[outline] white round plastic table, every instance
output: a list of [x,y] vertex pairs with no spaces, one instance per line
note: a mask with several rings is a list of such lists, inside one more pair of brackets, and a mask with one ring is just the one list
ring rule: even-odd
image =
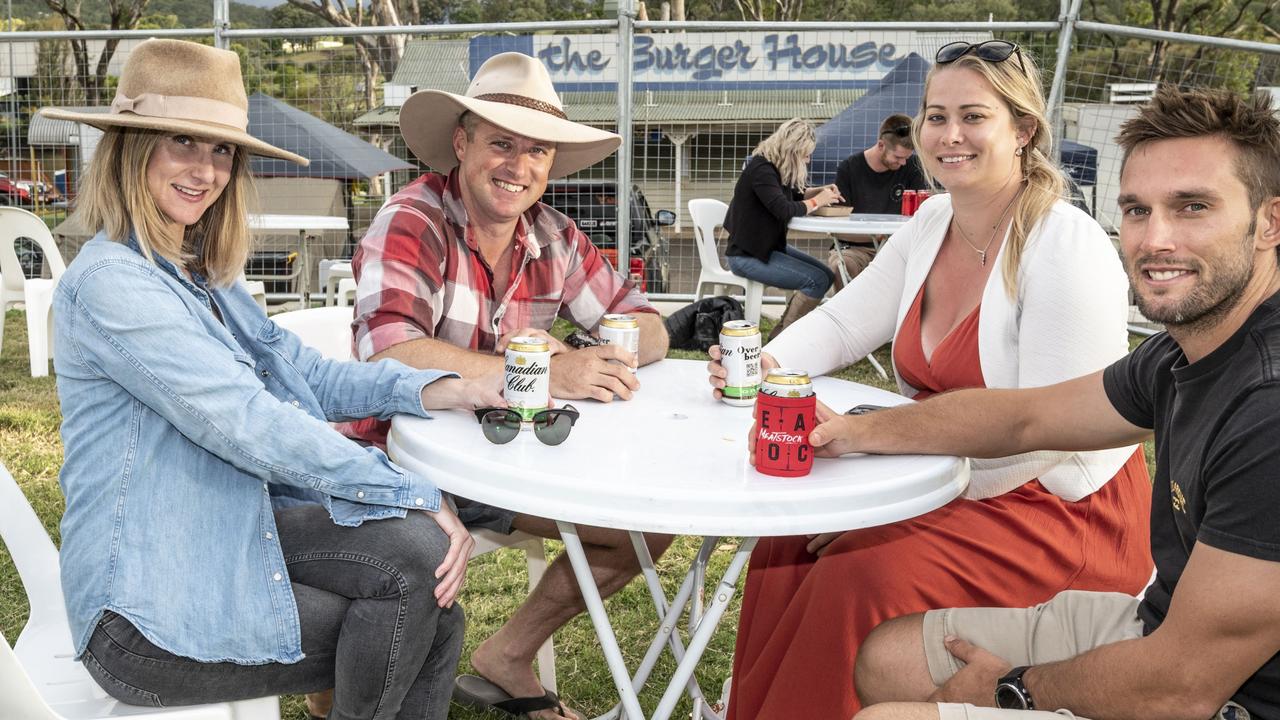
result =
[[[487,442],[472,412],[436,411],[430,419],[397,415],[388,438],[388,452],[397,463],[423,475],[451,494],[528,514],[556,520],[628,718],[643,718],[636,696],[665,645],[670,645],[679,665],[652,718],[668,718],[686,685],[698,706],[701,694],[692,678],[693,669],[735,591],[738,578],[758,537],[820,533],[886,524],[928,513],[960,495],[968,484],[969,467],[966,459],[944,456],[853,456],[815,459],[812,473],[802,478],[778,478],[757,473],[747,460],[747,437],[754,409],[730,406],[712,398],[704,361],[664,360],[639,369],[640,389],[629,402],[570,401],[582,414],[567,440],[557,447],[543,445],[528,430],[504,446]],[[662,625],[633,680],[627,670],[577,536],[576,524],[630,530]],[[702,550],[669,608],[644,542],[642,532],[706,536]],[[695,610],[687,652],[672,627],[688,601],[720,536],[744,537],[704,614]],[[813,383],[818,397],[838,412],[863,403],[894,405],[909,401],[897,394],[824,376]],[[703,707],[704,717],[716,717]]]
[[856,213],[843,217],[827,217],[812,215],[791,218],[787,227],[792,230],[820,233],[836,236],[891,235],[903,226],[910,218],[906,216],[887,214],[861,214]]

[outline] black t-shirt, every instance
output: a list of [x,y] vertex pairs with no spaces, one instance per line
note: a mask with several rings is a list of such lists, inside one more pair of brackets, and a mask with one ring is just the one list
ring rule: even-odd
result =
[[[1231,339],[1192,365],[1168,334],[1159,334],[1104,371],[1104,385],[1112,406],[1131,424],[1154,430],[1157,469],[1151,513],[1151,542],[1157,577],[1138,609],[1146,634],[1152,632],[1166,617],[1174,590],[1197,541],[1224,551],[1280,563],[1280,446],[1275,431],[1280,412],[1280,297],[1279,293],[1260,305]],[[1256,718],[1280,718],[1280,652],[1268,660],[1232,697]]]
[[868,164],[863,152],[857,152],[842,161],[837,168],[835,183],[844,198],[844,203],[852,205],[854,213],[887,214],[898,214],[901,210],[901,199],[905,189],[925,189],[927,185],[918,163],[918,158],[914,155],[899,169],[880,173],[874,172]]

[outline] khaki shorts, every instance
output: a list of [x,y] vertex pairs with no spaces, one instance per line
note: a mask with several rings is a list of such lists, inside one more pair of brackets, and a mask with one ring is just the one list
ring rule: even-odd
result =
[[[1137,615],[1138,599],[1121,593],[1065,591],[1039,606],[1016,609],[990,608],[961,608],[929,611],[924,617],[924,643],[929,669],[935,684],[941,685],[960,669],[960,663],[944,648],[943,639],[950,635],[958,636],[1003,658],[1016,667],[1060,661],[1105,644],[1141,637],[1143,628]],[[941,720],[1045,720],[1077,717],[1067,710],[1047,711],[1017,711],[944,703],[938,705]]]
[[841,250],[838,254],[834,249],[828,251],[827,266],[834,274],[833,294],[840,291],[844,285],[841,265],[851,280],[863,271],[874,258],[876,251],[872,246],[840,243]]

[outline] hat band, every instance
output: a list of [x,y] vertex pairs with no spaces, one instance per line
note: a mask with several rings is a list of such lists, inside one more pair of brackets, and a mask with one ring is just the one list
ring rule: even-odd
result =
[[247,110],[232,104],[207,98],[184,96],[168,96],[159,94],[145,93],[132,98],[118,93],[111,104],[111,113],[116,114],[128,112],[144,116],[203,122],[211,122],[236,128],[242,131],[246,130],[248,123]]
[[514,105],[534,110],[555,116],[563,120],[569,119],[563,110],[549,103],[524,96],[505,93],[490,93],[475,96],[475,99]]

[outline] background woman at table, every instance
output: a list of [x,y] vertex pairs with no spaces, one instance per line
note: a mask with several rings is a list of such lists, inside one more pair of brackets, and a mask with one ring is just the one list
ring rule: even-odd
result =
[[328,361],[267,319],[238,279],[248,254],[249,153],[307,162],[247,135],[247,102],[236,53],[182,41],[150,39],[131,52],[110,114],[43,111],[47,116],[89,123],[105,130],[82,184],[77,213],[96,234],[62,276],[55,299],[57,385],[64,419],[62,578],[77,655],[104,690],[126,704],[173,706],[336,688],[332,718],[445,718],[463,636],[463,612],[455,604],[472,540],[432,483],[341,437],[325,422],[461,406],[497,401],[498,381],[465,381],[387,361],[375,364]]
[[841,197],[833,185],[807,189],[808,164],[816,143],[813,127],[806,119],[794,118],[787,121],[753,150],[736,184],[724,224],[729,234],[729,244],[725,255],[732,273],[775,287],[798,291],[802,297],[793,300],[774,331],[775,336],[787,324],[818,305],[834,280],[834,275],[823,262],[789,245],[786,239],[788,221],[837,202]]
[[[818,375],[851,364],[891,339],[900,390],[918,400],[959,387],[1036,387],[1096,371],[1127,352],[1127,283],[1116,252],[1097,222],[1062,200],[1063,178],[1047,154],[1052,146],[1038,72],[1032,60],[1008,43],[945,46],[926,82],[925,104],[915,122],[916,146],[927,172],[951,192],[926,201],[914,218],[888,241],[871,265],[837,296],[765,347],[766,362],[800,367]],[[1148,545],[1149,479],[1141,451],[1131,448],[1085,453],[1034,453],[995,460],[974,460],[967,496],[925,516],[892,525],[812,537],[762,539],[752,557],[737,639],[730,718],[850,718],[859,706],[852,680],[858,644],[882,620],[942,606],[1031,606],[1067,588],[1139,592],[1151,574]],[[714,386],[722,369],[712,364]]]

